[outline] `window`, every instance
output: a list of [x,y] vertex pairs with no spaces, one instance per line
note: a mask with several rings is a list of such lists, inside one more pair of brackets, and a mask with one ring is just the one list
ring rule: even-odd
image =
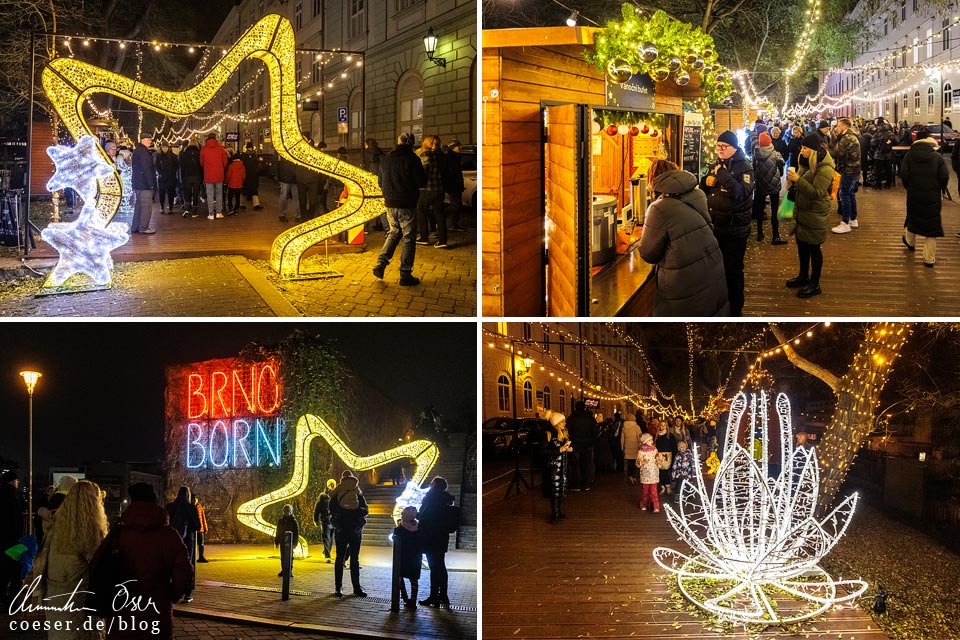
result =
[[418,3],[421,0],[395,0],[395,12],[403,11]]
[[905,21],[906,19],[906,0],[902,0],[901,3],[901,16],[900,14],[901,21]]
[[916,90],[914,96],[914,113],[915,117],[920,115],[920,103],[921,99],[919,90]]
[[510,385],[508,377],[505,375],[500,375],[497,380],[498,396],[498,411],[510,411]]
[[565,389],[561,388],[558,393],[559,397],[559,411],[562,413],[566,413],[566,394]]
[[548,327],[543,327],[543,333],[544,351],[547,353],[551,353],[551,345],[550,343],[551,339],[550,335],[550,331]]
[[303,12],[302,1],[298,1],[295,6],[295,20],[294,22],[296,30],[301,30],[303,23]]
[[933,56],[933,33],[931,28],[926,31],[926,54],[927,60]]
[[257,105],[258,107],[264,104],[264,82],[262,78],[258,83],[257,94]]
[[361,138],[363,129],[362,114],[363,96],[361,90],[357,89],[353,93],[350,98],[349,105],[350,143],[353,148],[362,148],[362,142]]
[[424,135],[422,131],[423,111],[423,86],[420,77],[414,70],[401,77],[398,83],[397,94],[398,107],[397,111],[398,135],[402,132],[414,133],[418,145]]
[[918,9],[918,0],[912,0],[912,11],[914,14],[917,13]]
[[919,43],[919,39],[914,37],[913,44],[913,64],[919,64],[919,50],[920,52]]
[[929,86],[927,92],[927,113],[928,115],[933,113],[935,100],[935,92],[933,86]]
[[565,339],[562,335],[558,337],[559,343],[559,358],[561,362],[565,361]]
[[950,23],[948,19],[942,19],[942,50],[947,51],[950,47]]
[[313,5],[313,16],[315,17],[321,14],[322,6],[322,0],[314,0]]
[[531,323],[524,322],[526,323],[522,323],[522,332],[524,340],[529,341],[532,336],[532,332]]
[[945,83],[943,86],[943,113],[952,113],[952,87],[950,83]]
[[528,380],[523,383],[523,398],[524,410],[528,412],[533,410],[533,390],[531,382]]
[[908,112],[908,108],[909,98],[908,93],[905,92],[902,97],[902,109],[905,117]]
[[907,56],[906,47],[904,47],[901,58],[901,65],[902,67],[907,65]]
[[366,32],[366,11],[365,13],[366,0],[350,0],[350,37],[356,37]]
[[889,31],[889,23],[887,19],[884,20],[883,28],[884,36],[887,36]]
[[549,386],[545,386],[543,390],[543,409],[551,409],[551,390]]
[[298,84],[302,76],[302,61],[299,59],[297,59],[296,64],[296,70],[295,72],[296,76],[296,81]]

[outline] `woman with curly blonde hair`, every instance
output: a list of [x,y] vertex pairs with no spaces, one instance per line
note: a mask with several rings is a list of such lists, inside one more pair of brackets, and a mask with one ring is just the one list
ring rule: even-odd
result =
[[[88,589],[89,563],[108,532],[108,523],[104,509],[99,486],[95,483],[82,479],[72,487],[58,512],[44,551],[46,558],[45,576],[47,597],[65,595],[50,600],[47,604],[59,607],[66,606],[68,597],[77,587],[78,583],[83,580],[80,591]],[[83,624],[89,611],[46,611],[46,617],[49,622],[62,621],[62,631],[49,630],[49,640],[97,640],[103,636],[96,631],[83,631]],[[78,596],[70,609],[80,609],[83,605],[82,596]]]

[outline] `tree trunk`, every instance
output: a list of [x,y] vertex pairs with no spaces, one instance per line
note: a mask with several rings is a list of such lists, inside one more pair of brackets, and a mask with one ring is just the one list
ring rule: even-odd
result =
[[[830,386],[836,396],[835,411],[822,440],[816,448],[820,472],[820,490],[818,502],[818,514],[824,515],[834,503],[844,479],[867,436],[871,432],[880,394],[886,383],[893,365],[912,330],[911,324],[879,322],[868,326],[851,365],[843,376],[839,377],[800,356],[791,348],[785,348],[784,352],[791,363]],[[770,328],[782,345],[789,345],[788,339],[776,323]]]

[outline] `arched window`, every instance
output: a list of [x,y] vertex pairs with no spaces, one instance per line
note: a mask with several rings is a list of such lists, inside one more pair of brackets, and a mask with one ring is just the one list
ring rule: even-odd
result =
[[902,97],[902,113],[905,118],[909,110],[909,98],[908,93],[905,92]]
[[417,145],[422,141],[423,133],[422,125],[423,119],[423,84],[418,72],[410,71],[402,76],[397,86],[397,135],[402,132],[409,132],[414,134]]
[[551,390],[549,386],[545,386],[543,390],[543,409],[551,409]]
[[498,396],[498,411],[510,411],[510,383],[508,377],[505,375],[500,375],[497,380]]
[[362,90],[356,88],[351,95],[349,101],[349,115],[350,129],[349,144],[351,148],[358,149],[362,149],[362,130],[363,124],[362,120],[363,104],[363,99]]
[[562,387],[559,391],[559,412],[566,414],[566,392]]
[[533,390],[532,383],[528,380],[523,383],[523,396],[524,410],[528,412],[533,410]]
[[927,114],[929,115],[933,113],[935,101],[935,92],[933,86],[929,86],[927,92]]
[[921,99],[919,90],[916,90],[914,94],[914,115],[919,117],[920,113],[920,105]]
[[943,86],[943,113],[952,113],[952,87],[950,83],[945,83]]

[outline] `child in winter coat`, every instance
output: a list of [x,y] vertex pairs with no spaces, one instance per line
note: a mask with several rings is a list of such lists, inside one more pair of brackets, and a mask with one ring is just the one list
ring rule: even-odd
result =
[[[405,608],[417,608],[418,583],[421,572],[422,552],[419,529],[418,514],[416,507],[407,507],[402,511],[400,523],[394,530],[394,544],[400,544],[400,568],[399,572],[400,584],[400,592]],[[410,583],[410,592],[408,596],[405,586],[404,579],[408,579]]]
[[245,168],[241,156],[234,156],[228,167],[226,175],[226,180],[228,189],[227,210],[227,215],[236,215],[240,207],[242,191],[246,175]]
[[642,487],[640,504],[641,510],[646,511],[648,504],[652,502],[653,513],[659,513],[660,509],[657,487],[659,482],[659,468],[657,464],[657,450],[653,443],[653,437],[648,433],[644,433],[640,439],[641,446],[636,459],[637,466],[640,472],[640,480]]
[[350,511],[359,509],[360,503],[359,499],[362,492],[359,488],[359,481],[349,470],[345,470],[341,477],[340,483],[330,495],[331,501],[336,503],[338,509]]
[[695,477],[697,463],[692,451],[688,449],[686,442],[682,440],[678,442],[678,451],[673,463],[672,474],[673,489],[675,494],[679,493],[681,485],[684,479],[688,479],[692,482]]

